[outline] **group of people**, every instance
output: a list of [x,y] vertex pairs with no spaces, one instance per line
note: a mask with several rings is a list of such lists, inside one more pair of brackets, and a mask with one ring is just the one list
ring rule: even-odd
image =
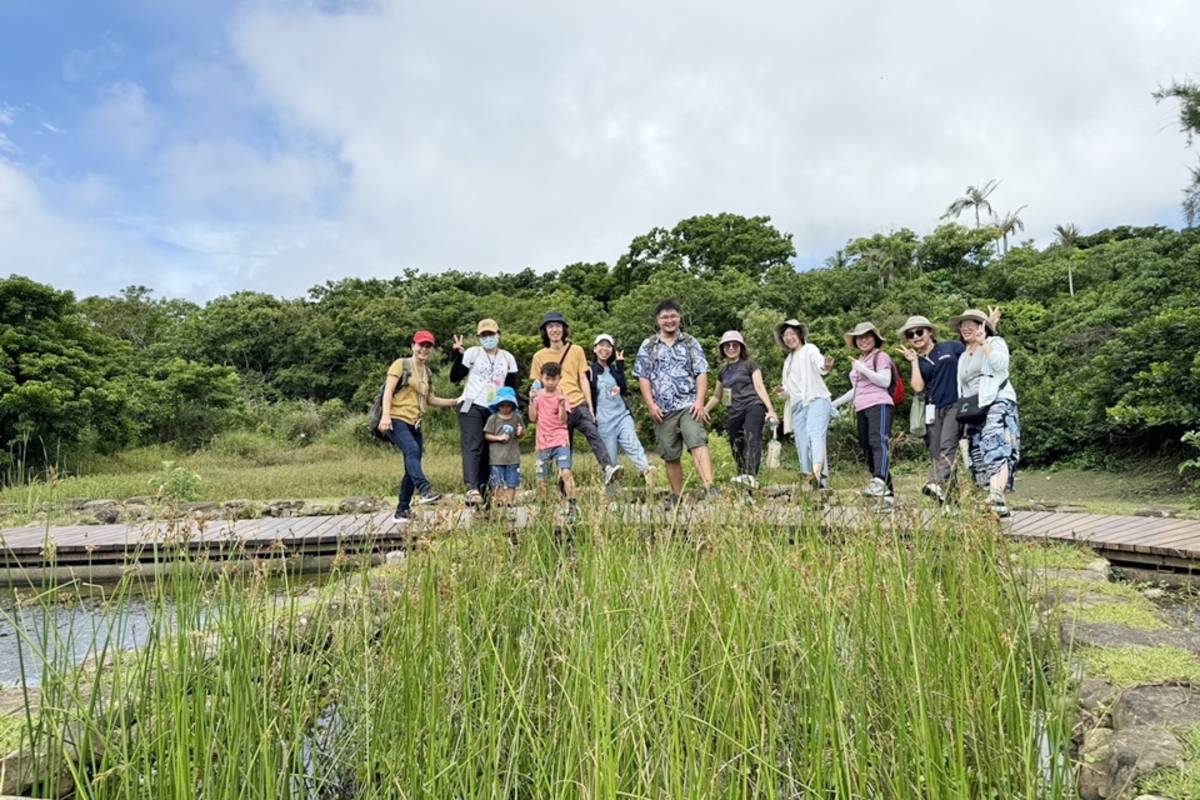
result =
[[[1009,376],[1009,350],[997,331],[1000,308],[987,313],[971,308],[947,322],[955,338],[940,341],[938,328],[924,316],[911,316],[899,330],[901,356],[910,363],[909,384],[916,394],[910,414],[910,431],[924,435],[932,464],[923,493],[945,503],[962,439],[967,439],[970,470],[996,514],[1005,516],[1021,447],[1017,398]],[[520,483],[520,441],[527,431],[518,396],[521,382],[516,358],[500,346],[500,326],[491,318],[477,323],[478,344],[467,347],[462,335],[453,337],[450,380],[464,388],[456,399],[436,396],[427,361],[437,340],[428,330],[414,333],[412,356],[393,361],[384,387],[379,431],[403,453],[405,469],[394,519],[408,520],[412,504],[434,503],[441,497],[423,473],[421,420],[428,407],[457,407],[467,504],[512,503]],[[723,401],[727,406],[726,429],[738,469],[734,482],[756,489],[767,423],[774,431],[780,422],[762,374],[739,331],[727,331],[719,342],[720,364],[710,397],[708,360],[698,339],[682,330],[682,312],[675,300],[662,300],[655,309],[657,332],[639,344],[632,372],[654,427],[656,453],[664,460],[672,508],[680,502],[683,484],[682,451],[689,451],[705,494],[715,494],[707,428],[712,410]],[[571,441],[576,430],[582,433],[599,465],[606,490],[620,469],[620,453],[648,480],[652,467],[638,436],[630,406],[624,354],[611,335],[602,333],[593,340],[592,361],[571,336],[564,315],[552,310],[540,324],[542,347],[534,354],[529,371],[529,422],[534,424],[537,480],[544,493],[556,484],[569,518],[577,516]],[[862,493],[889,507],[893,499],[890,441],[904,382],[899,367],[883,349],[885,339],[871,322],[862,322],[842,337],[851,351],[850,390],[834,400],[824,380],[836,362],[810,341],[806,324],[790,318],[775,326],[775,341],[787,352],[775,395],[785,398],[782,431],[792,433],[806,486],[819,491],[828,488],[828,427],[843,405],[853,406],[860,444],[871,477]]]

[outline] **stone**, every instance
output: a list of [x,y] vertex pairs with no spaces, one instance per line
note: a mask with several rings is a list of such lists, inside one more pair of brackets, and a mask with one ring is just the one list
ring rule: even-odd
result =
[[1094,623],[1068,619],[1064,619],[1061,626],[1061,639],[1064,645],[1108,647],[1119,647],[1130,646],[1151,647],[1163,645],[1181,648],[1194,653],[1200,653],[1200,634],[1179,630],[1145,630],[1112,623],[1098,622]]
[[1053,586],[1040,594],[1038,598],[1039,607],[1043,610],[1047,610],[1063,605],[1087,607],[1102,605],[1115,605],[1129,602],[1126,598],[1115,595],[1089,591],[1081,589]]
[[1105,796],[1103,792],[1107,790],[1109,765],[1112,754],[1111,741],[1116,732],[1109,728],[1096,728],[1085,732],[1079,751],[1078,793],[1081,800],[1104,800]]
[[272,500],[263,505],[263,515],[270,517],[288,517],[297,516],[301,510],[306,506],[303,500]]
[[1159,795],[1143,794],[1138,796],[1133,800],[1171,800],[1173,799]]
[[96,500],[85,502],[80,509],[84,512],[85,517],[94,518],[97,524],[114,524],[121,519],[122,507],[114,500]]
[[335,505],[328,503],[304,503],[301,509],[302,513],[296,516],[330,516],[338,514],[339,510]]
[[81,510],[88,501],[87,498],[77,497],[71,497],[69,498],[63,498],[60,502],[61,508],[68,510]]
[[249,500],[230,500],[222,503],[221,506],[228,519],[248,519],[257,518],[263,515],[262,505]]
[[356,496],[343,499],[339,505],[340,510],[344,513],[353,514],[373,513],[381,508],[382,502],[378,497]]
[[1032,570],[1032,575],[1037,579],[1048,581],[1071,581],[1105,583],[1109,580],[1106,574],[1090,569],[1046,568]]
[[1142,595],[1148,599],[1153,600],[1163,599],[1167,593],[1165,589],[1157,587],[1153,587],[1142,590]]
[[407,557],[406,552],[401,550],[394,550],[386,553],[384,557],[384,564],[390,566],[396,566],[404,563]]
[[1154,770],[1179,765],[1183,754],[1183,746],[1179,739],[1167,729],[1147,726],[1118,730],[1108,742],[1111,752],[1108,763],[1107,790],[1101,795],[1106,798],[1118,798],[1134,789],[1139,778]]
[[1107,580],[1110,578],[1111,568],[1110,562],[1106,559],[1101,557],[1097,557],[1086,565],[1085,570],[1095,572],[1102,575]]
[[203,515],[207,517],[215,516],[220,510],[220,504],[212,501],[199,501],[189,503],[185,506],[185,510],[192,515]]
[[151,496],[135,496],[133,497],[127,498],[123,501],[126,506],[134,505],[147,506],[154,504],[156,499]]
[[1200,691],[1187,686],[1166,684],[1162,685],[1146,685],[1129,688],[1121,693],[1112,708],[1113,727],[1118,731],[1139,727],[1152,726],[1189,727],[1200,722]]
[[1082,709],[1097,717],[1102,717],[1106,715],[1121,692],[1115,685],[1103,679],[1086,677],[1081,682],[1079,688],[1079,704]]
[[1134,516],[1147,517],[1168,518],[1177,516],[1177,511],[1169,508],[1155,507],[1146,507],[1137,509],[1133,513]]
[[102,499],[98,500],[93,500],[84,502],[79,509],[88,512],[93,512],[98,509],[112,507],[118,507],[119,503],[115,500],[111,499]]

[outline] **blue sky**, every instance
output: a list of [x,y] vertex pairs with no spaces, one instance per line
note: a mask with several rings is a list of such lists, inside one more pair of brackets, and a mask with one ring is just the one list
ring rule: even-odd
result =
[[301,2],[297,0],[113,1],[3,0],[0,17],[0,272],[26,274],[80,294],[111,293],[132,283],[199,300],[244,288],[297,296],[313,285],[351,275],[390,276],[405,269],[550,270],[575,261],[615,260],[635,235],[697,213],[767,214],[794,236],[802,264],[818,263],[849,238],[905,225],[924,233],[967,184],[1002,178],[994,198],[998,213],[1025,204],[1026,234],[1044,243],[1057,223],[1073,222],[1086,231],[1114,224],[1179,224],[1179,191],[1196,156],[1186,150],[1173,105],[1156,105],[1149,95],[1159,84],[1200,71],[1200,5],[1190,2],[931,2],[908,4],[679,0],[582,5],[545,2]]

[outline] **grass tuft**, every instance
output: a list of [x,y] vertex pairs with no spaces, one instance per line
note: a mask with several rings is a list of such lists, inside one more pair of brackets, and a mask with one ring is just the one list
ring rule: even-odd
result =
[[1078,653],[1089,674],[1105,677],[1111,682],[1120,686],[1186,681],[1200,685],[1200,658],[1188,651],[1175,646],[1161,645],[1152,647],[1129,646],[1112,648],[1089,647],[1080,649]]

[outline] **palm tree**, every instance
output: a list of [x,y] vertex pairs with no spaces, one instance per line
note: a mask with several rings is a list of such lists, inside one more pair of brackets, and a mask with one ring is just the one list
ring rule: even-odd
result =
[[980,208],[985,209],[990,216],[993,211],[988,199],[1001,182],[995,179],[990,179],[981,188],[971,185],[967,186],[964,196],[953,201],[940,219],[957,218],[969,207],[973,207],[976,221],[976,228],[980,228]]
[[1019,216],[1021,212],[1028,205],[1023,205],[1014,211],[1007,212],[1003,218],[993,217],[993,223],[1002,240],[1003,247],[1002,251],[1002,255],[1007,253],[1008,244],[1007,243],[1009,235],[1013,234],[1018,231],[1024,231],[1024,223]]
[[1075,224],[1068,224],[1055,226],[1056,244],[1068,252],[1068,282],[1070,295],[1074,297],[1072,254],[1076,247],[1081,233]]

